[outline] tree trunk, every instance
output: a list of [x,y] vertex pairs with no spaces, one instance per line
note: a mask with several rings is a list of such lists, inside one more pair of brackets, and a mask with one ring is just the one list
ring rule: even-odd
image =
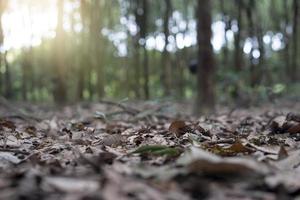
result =
[[283,2],[284,12],[284,31],[283,29],[284,35],[284,41],[285,47],[283,53],[284,54],[283,56],[285,63],[285,68],[286,80],[290,81],[290,74],[292,74],[291,70],[290,59],[290,35],[288,31],[288,28],[290,19],[289,14],[290,12],[288,4],[288,1],[281,1]]
[[[256,39],[255,34],[255,28],[254,24],[253,15],[254,3],[256,3],[252,0],[249,0],[248,3],[246,12],[247,14],[248,26],[248,30],[249,36],[252,40]],[[254,51],[253,42],[252,45],[249,58],[250,58],[250,82],[250,86],[253,87],[256,85],[257,81],[257,77],[255,63],[256,62],[254,57],[253,54]]]
[[222,16],[222,20],[225,25],[224,44],[224,46],[222,48],[222,65],[225,67],[229,66],[228,65],[228,57],[229,59],[228,52],[229,54],[228,47],[228,42],[226,34],[231,28],[231,20],[228,15],[225,7],[224,0],[221,0],[220,3],[220,8]]
[[[6,4],[8,3],[2,0],[0,0],[0,46],[2,46],[3,45],[4,37],[2,23],[2,16],[6,8]],[[2,72],[2,67],[3,59],[2,61],[3,57],[1,56],[3,56],[1,52],[0,53],[0,94],[1,96],[4,92],[4,87],[3,89],[4,82],[4,78]]]
[[135,97],[139,99],[141,98],[141,88],[140,90],[141,85],[140,78],[141,80],[140,60],[140,46],[138,42],[139,38],[138,40],[139,37],[134,37],[133,40],[134,50],[133,54],[134,56],[133,60],[134,72],[134,81],[135,79],[134,87]]
[[165,44],[162,56],[162,71],[163,69],[162,77],[164,89],[164,94],[165,96],[169,96],[171,93],[171,71],[172,73],[170,62],[170,56],[168,51],[167,48],[169,41],[168,43],[168,38],[170,34],[169,31],[169,20],[172,13],[172,9],[171,0],[164,0],[165,8],[163,19],[163,30],[165,38]]
[[142,8],[143,12],[141,18],[141,27],[140,25],[141,31],[141,37],[144,41],[143,46],[143,63],[144,71],[143,69],[144,81],[144,87],[143,85],[144,91],[144,95],[145,99],[149,99],[150,98],[149,79],[149,73],[148,52],[146,48],[146,38],[148,22],[148,9],[149,3],[148,5],[148,0],[143,0],[142,3]]
[[299,79],[298,71],[299,70],[298,68],[298,33],[299,9],[299,2],[298,0],[294,0],[293,3],[293,34],[292,32],[293,42],[292,58],[292,62],[291,76],[291,81],[293,82]]
[[198,53],[198,61],[199,59],[197,74],[197,85],[198,89],[196,110],[198,115],[202,111],[207,112],[213,109],[215,104],[215,64],[211,42],[212,33],[211,28],[212,21],[211,12],[211,0],[198,0],[197,13],[197,31]]
[[102,16],[105,16],[101,13],[105,10],[103,8],[105,1],[103,0],[100,0],[96,1],[92,1],[91,4],[91,22],[90,24],[91,38],[92,53],[91,53],[93,65],[92,66],[92,70],[96,70],[97,76],[96,90],[97,92],[98,98],[103,98],[104,94],[104,76],[105,78],[104,69],[104,58],[103,43],[103,39],[101,36],[101,31],[103,24]]
[[9,64],[7,60],[7,50],[4,55],[4,64],[5,68],[4,79],[4,86],[5,84],[4,93],[4,97],[8,99],[11,99],[13,95],[12,90],[12,84],[11,77],[10,68]]
[[54,98],[55,102],[60,104],[66,102],[67,98],[66,87],[65,78],[66,80],[65,73],[66,68],[65,61],[65,54],[64,41],[65,35],[64,37],[63,22],[63,16],[64,0],[61,0],[57,1],[57,25],[56,29],[55,48],[55,52],[54,52],[56,64],[55,62],[55,70],[56,68],[54,79]]
[[30,80],[30,76],[33,76],[31,68],[31,60],[32,62],[31,53],[31,49],[27,49],[23,51],[24,59],[23,57],[22,70],[22,98],[25,102],[26,101],[28,100],[29,84]]
[[[243,1],[241,0],[236,0],[235,2],[237,6],[237,17],[236,15],[237,21],[237,26],[238,30],[235,32],[234,37],[234,67],[233,69],[238,76],[242,70],[243,62],[243,50],[242,45],[243,47],[242,40],[242,35],[241,35],[243,28],[242,20],[243,20],[242,16],[243,8]],[[240,90],[238,82],[235,82],[233,87],[234,87],[232,94],[232,96],[236,101],[239,97]]]

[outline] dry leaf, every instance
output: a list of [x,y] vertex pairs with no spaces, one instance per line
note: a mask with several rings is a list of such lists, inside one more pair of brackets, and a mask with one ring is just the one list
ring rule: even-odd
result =
[[173,121],[170,125],[169,128],[169,132],[173,133],[176,137],[179,137],[183,135],[187,132],[192,132],[192,129],[188,126],[187,126],[185,122],[180,120],[175,120],[177,121]]

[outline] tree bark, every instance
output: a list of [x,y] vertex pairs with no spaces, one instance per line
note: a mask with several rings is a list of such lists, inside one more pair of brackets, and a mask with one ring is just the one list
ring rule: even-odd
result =
[[[2,46],[4,39],[3,29],[2,24],[2,16],[5,10],[7,5],[6,6],[7,2],[6,1],[0,0],[0,46]],[[4,87],[3,89],[4,82],[4,78],[2,74],[2,70],[3,56],[1,52],[0,53],[0,94],[1,96],[4,92]]]
[[149,3],[148,5],[148,0],[142,0],[142,7],[143,13],[141,19],[141,27],[140,25],[141,31],[141,37],[144,41],[143,46],[143,63],[144,71],[143,69],[144,80],[144,84],[143,89],[144,87],[144,93],[145,99],[149,99],[150,98],[149,79],[149,73],[148,52],[146,48],[146,38],[148,22],[148,9]]
[[291,70],[290,57],[290,35],[288,32],[288,28],[290,20],[289,14],[290,12],[288,4],[288,1],[283,1],[284,13],[284,33],[284,42],[285,46],[283,54],[284,52],[284,55],[283,55],[285,62],[285,68],[286,80],[290,81],[290,74],[292,74]]
[[163,69],[162,77],[164,89],[164,94],[165,96],[169,96],[171,93],[171,71],[172,73],[170,62],[170,57],[169,53],[167,49],[168,43],[169,45],[168,38],[170,34],[169,27],[169,20],[172,13],[172,7],[171,0],[164,0],[165,12],[164,11],[163,22],[163,29],[165,40],[165,44],[164,49],[162,55],[162,71]]
[[220,3],[220,7],[222,18],[222,20],[225,25],[224,32],[225,30],[224,39],[224,46],[222,48],[222,65],[225,67],[229,66],[228,65],[228,61],[229,55],[228,57],[229,52],[228,47],[228,42],[226,34],[231,28],[231,18],[230,20],[228,13],[227,15],[227,11],[225,7],[226,4],[223,3],[225,3],[224,0],[221,0]]
[[54,99],[56,103],[61,104],[66,102],[67,98],[66,85],[65,81],[66,77],[65,70],[66,72],[65,55],[64,39],[65,37],[63,27],[63,18],[64,0],[61,0],[57,1],[57,22],[56,33],[54,54],[56,63],[55,64],[55,70],[56,68],[54,79]]
[[298,0],[294,0],[293,3],[293,34],[292,32],[293,42],[292,59],[292,63],[291,77],[291,81],[293,82],[299,79],[298,71],[299,70],[298,68],[298,33],[299,9],[299,2]]
[[202,111],[207,112],[213,109],[215,104],[215,63],[211,41],[212,34],[211,27],[212,22],[211,11],[211,0],[198,0],[197,13],[197,31],[198,53],[198,61],[199,59],[197,74],[197,85],[198,89],[196,110],[198,115]]
[[13,95],[12,90],[12,84],[11,77],[10,68],[9,64],[7,60],[7,52],[8,54],[7,50],[4,55],[4,64],[5,68],[4,79],[4,86],[5,84],[4,93],[4,97],[7,99],[11,99]]
[[[253,0],[249,0],[248,3],[246,11],[247,15],[248,25],[248,30],[249,36],[252,40],[256,39],[255,34],[255,29],[253,17],[253,11],[255,2]],[[255,63],[256,62],[254,56],[253,57],[254,47],[253,48],[254,43],[252,41],[252,45],[249,58],[250,60],[250,67],[249,65],[250,71],[250,78],[249,82],[251,87],[253,87],[255,86],[257,81],[257,77]]]

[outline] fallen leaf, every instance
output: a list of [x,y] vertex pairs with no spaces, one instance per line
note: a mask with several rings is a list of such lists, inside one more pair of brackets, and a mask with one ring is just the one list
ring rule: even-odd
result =
[[300,123],[296,123],[298,124],[294,124],[290,126],[287,130],[288,133],[293,134],[300,133]]
[[115,134],[111,135],[107,135],[101,142],[102,145],[109,146],[115,146],[113,147],[120,146],[124,141],[124,140],[122,136],[118,134]]
[[169,128],[169,132],[173,133],[176,137],[179,137],[183,135],[187,132],[192,132],[192,129],[188,126],[187,126],[185,122],[180,120],[175,120],[177,121],[173,121],[170,125]]
[[256,175],[269,173],[269,169],[264,165],[255,161],[255,160],[237,157],[233,158],[223,158],[211,153],[196,147],[192,147],[187,151],[177,160],[177,164],[182,165],[187,167],[188,172],[197,173],[201,173],[211,175],[232,175],[236,174],[241,175]]
[[278,154],[278,160],[281,160],[287,157],[288,157],[288,153],[286,149],[285,150],[284,146],[280,146],[280,148]]
[[140,147],[139,148],[131,153],[131,154],[135,154],[135,153],[143,155],[148,154],[159,156],[163,156],[165,155],[169,157],[174,157],[179,156],[181,152],[178,148],[174,148],[166,146],[160,145],[148,145]]

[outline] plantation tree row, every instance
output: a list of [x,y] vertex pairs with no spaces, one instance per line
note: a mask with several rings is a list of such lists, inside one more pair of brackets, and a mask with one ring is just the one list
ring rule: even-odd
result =
[[[269,92],[299,91],[300,66],[299,55],[299,0],[164,0],[160,1],[144,0],[59,0],[56,4],[56,25],[54,37],[44,37],[39,45],[28,45],[18,49],[14,48],[6,49],[1,47],[0,66],[0,94],[8,99],[31,101],[52,100],[59,103],[106,98],[128,98],[145,99],[167,97],[182,99],[196,97],[199,103],[212,108],[216,102],[229,101],[241,101],[245,98],[251,98],[253,94],[268,98]],[[10,11],[11,1],[1,0],[0,15],[0,46],[9,35],[4,34],[3,16]],[[19,4],[33,13],[40,1],[33,4],[26,0]],[[193,60],[197,67],[196,75],[190,73],[188,67]]]

